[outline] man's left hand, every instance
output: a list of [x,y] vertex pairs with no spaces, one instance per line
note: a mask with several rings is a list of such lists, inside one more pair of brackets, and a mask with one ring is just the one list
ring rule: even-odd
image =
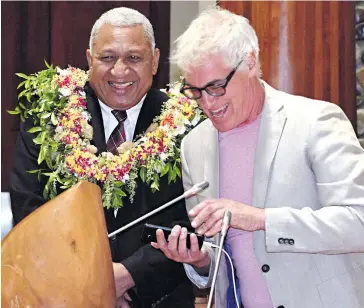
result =
[[197,233],[210,237],[221,231],[223,215],[225,211],[231,211],[232,217],[230,226],[236,228],[248,231],[265,230],[265,210],[228,199],[211,199],[202,202],[192,209],[187,213],[193,218],[192,225],[196,230]]
[[113,267],[115,283],[116,293],[116,298],[119,298],[125,294],[128,290],[129,289],[135,285],[133,278],[123,264],[119,263],[113,263]]
[[117,298],[115,308],[130,308],[128,301],[125,296],[120,296],[122,297]]

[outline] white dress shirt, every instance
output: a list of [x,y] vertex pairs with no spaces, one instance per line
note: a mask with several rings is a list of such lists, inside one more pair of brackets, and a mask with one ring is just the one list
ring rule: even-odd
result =
[[[127,110],[126,109],[127,117],[124,123],[124,129],[126,137],[126,141],[132,141],[137,121],[141,108],[145,99],[146,95],[145,95],[138,104]],[[113,110],[111,107],[98,100],[101,108],[103,122],[104,128],[105,142],[107,142],[115,128],[117,127],[118,121],[112,113],[111,111]]]
[[[126,109],[127,117],[124,123],[124,128],[126,139],[126,141],[132,141],[137,121],[140,111],[145,99],[146,95],[145,94],[138,104],[127,110]],[[119,122],[111,112],[113,109],[99,100],[98,99],[101,109],[102,116],[104,128],[105,142],[107,142],[115,128],[116,128]],[[114,209],[114,216],[117,216],[118,209]]]

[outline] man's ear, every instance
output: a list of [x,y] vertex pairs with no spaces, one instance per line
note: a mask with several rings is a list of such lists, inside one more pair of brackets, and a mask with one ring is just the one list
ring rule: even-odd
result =
[[251,52],[248,56],[245,62],[246,62],[247,65],[249,69],[249,75],[254,76],[258,75],[257,74],[257,68],[258,70],[257,64],[256,57],[254,53],[255,52]]
[[153,75],[157,75],[156,74],[158,70],[160,54],[160,50],[157,48],[155,48],[153,57],[152,70]]
[[86,52],[86,56],[88,64],[88,67],[91,68],[92,66],[92,57],[90,49],[87,49]]

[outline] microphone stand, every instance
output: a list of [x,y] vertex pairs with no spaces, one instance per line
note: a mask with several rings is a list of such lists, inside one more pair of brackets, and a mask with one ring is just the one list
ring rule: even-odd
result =
[[196,195],[197,194],[205,189],[209,186],[209,184],[206,180],[202,182],[195,185],[190,189],[188,190],[182,195],[172,200],[167,203],[148,213],[131,222],[124,226],[108,234],[108,238],[111,238],[115,236],[119,233],[129,228],[143,220],[163,210],[168,207],[184,198],[189,198]]
[[215,266],[213,276],[209,297],[207,308],[211,308],[214,291],[215,288],[218,271],[221,258],[222,251],[225,238],[227,234],[227,231],[230,225],[231,218],[231,214],[232,215],[230,211],[225,211],[223,219],[222,226],[220,242],[218,247],[218,251],[217,258],[215,262]]

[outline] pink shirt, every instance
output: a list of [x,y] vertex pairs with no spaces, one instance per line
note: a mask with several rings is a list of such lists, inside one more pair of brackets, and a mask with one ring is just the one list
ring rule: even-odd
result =
[[[254,162],[255,151],[261,115],[256,120],[245,126],[236,128],[227,132],[220,132],[219,137],[220,177],[219,181],[220,185],[220,198],[225,198],[234,200],[251,206],[252,198],[252,193]],[[230,228],[226,240],[229,245],[232,252],[233,263],[240,283],[240,294],[244,308],[273,308],[273,304],[261,268],[262,265],[258,265],[254,252],[253,241],[253,233],[238,229]]]

